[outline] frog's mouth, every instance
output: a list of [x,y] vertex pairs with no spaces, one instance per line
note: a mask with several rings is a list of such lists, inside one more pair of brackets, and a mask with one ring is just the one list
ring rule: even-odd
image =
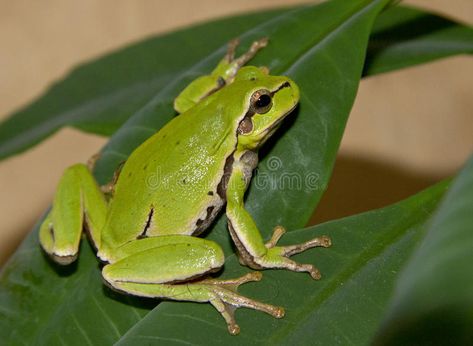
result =
[[294,108],[287,112],[284,116],[279,118],[265,130],[264,131],[262,134],[262,139],[260,143],[261,144],[262,144],[275,133],[280,126],[283,121],[292,111],[295,107],[294,105]]

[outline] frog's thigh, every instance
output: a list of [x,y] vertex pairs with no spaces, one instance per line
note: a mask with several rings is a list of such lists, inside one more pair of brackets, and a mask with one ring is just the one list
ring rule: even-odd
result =
[[44,250],[57,262],[61,264],[67,264],[73,261],[77,256],[84,220],[85,220],[92,239],[96,247],[100,247],[100,232],[104,224],[107,212],[107,205],[104,197],[94,178],[85,165],[81,164],[77,164],[68,168],[64,173],[60,181],[55,195],[52,209],[40,227],[40,243]]
[[226,321],[230,333],[235,334],[239,333],[239,327],[235,320],[233,312],[236,308],[245,307],[262,311],[278,318],[283,316],[285,311],[281,308],[253,300],[236,293],[236,288],[240,285],[250,281],[258,281],[262,278],[259,272],[249,273],[240,278],[229,280],[218,280],[210,279],[185,281],[196,278],[221,267],[224,262],[224,254],[220,247],[214,242],[196,237],[177,235],[173,236],[163,236],[147,238],[132,242],[116,250],[115,256],[128,255],[113,263],[105,266],[102,272],[104,278],[110,286],[117,290],[138,296],[197,302],[209,302],[219,311]]
[[[159,284],[173,283],[190,279],[218,270],[224,264],[224,255],[219,245],[212,241],[189,236],[177,235],[173,236],[161,236],[141,239],[124,246],[120,253],[120,259],[115,262],[104,267],[102,273],[104,278],[112,287],[135,295],[148,296],[146,290],[139,292],[127,287],[124,283]],[[154,297],[170,297],[166,293],[155,289]]]

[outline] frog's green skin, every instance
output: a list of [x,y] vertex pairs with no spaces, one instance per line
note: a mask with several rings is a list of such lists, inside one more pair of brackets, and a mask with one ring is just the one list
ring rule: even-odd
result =
[[214,280],[205,278],[208,274],[219,270],[224,263],[224,255],[219,245],[212,241],[194,237],[207,228],[225,204],[230,234],[238,250],[240,262],[255,269],[278,268],[308,272],[317,280],[320,276],[318,270],[310,264],[300,264],[288,259],[292,255],[311,247],[331,245],[329,237],[320,237],[299,245],[279,247],[275,244],[285,231],[282,227],[277,227],[270,241],[265,244],[251,216],[244,208],[243,198],[254,169],[258,161],[256,151],[274,132],[281,122],[297,105],[299,98],[298,86],[287,77],[267,75],[267,69],[241,66],[268,42],[264,39],[255,42],[247,53],[237,59],[233,58],[236,41],[232,43],[226,56],[210,75],[199,78],[188,86],[175,101],[175,108],[182,113],[137,148],[130,156],[117,175],[110,198],[103,193],[87,167],[80,163],[66,170],[59,184],[51,211],[41,226],[40,241],[43,248],[59,264],[68,264],[76,259],[83,226],[87,229],[98,256],[106,264],[102,271],[105,282],[114,289],[134,295],[200,302],[210,302],[224,317],[232,334],[237,334],[240,330],[233,317],[234,308],[242,306],[260,310],[277,317],[285,315],[282,308],[251,300],[235,292],[239,284],[262,279],[258,271],[233,280]]

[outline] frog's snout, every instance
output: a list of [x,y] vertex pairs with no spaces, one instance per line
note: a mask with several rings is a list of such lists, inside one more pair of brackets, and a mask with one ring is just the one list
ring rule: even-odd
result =
[[285,77],[278,88],[273,92],[273,97],[277,97],[281,101],[283,101],[288,109],[292,109],[295,108],[299,101],[300,96],[299,92],[299,88],[295,82],[292,79]]
[[289,79],[285,82],[289,84],[289,87],[292,93],[292,99],[294,103],[294,107],[299,102],[300,94],[299,88],[295,82],[290,79]]

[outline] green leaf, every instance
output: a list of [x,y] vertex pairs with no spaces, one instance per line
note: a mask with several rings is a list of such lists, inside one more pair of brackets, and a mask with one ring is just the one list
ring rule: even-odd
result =
[[[446,183],[441,183],[397,204],[381,209],[293,232],[284,238],[284,243],[291,244],[325,234],[330,234],[334,244],[332,248],[309,251],[297,256],[297,260],[304,263],[316,263],[324,276],[321,281],[315,282],[306,275],[285,271],[265,271],[262,282],[242,286],[240,290],[242,294],[286,307],[286,316],[280,320],[249,310],[238,311],[237,318],[242,331],[238,337],[229,335],[221,318],[211,306],[194,303],[163,302],[122,337],[118,345],[134,345],[138,344],[157,345],[161,344],[232,345],[336,345],[366,345],[373,337],[390,298],[397,275],[407,260],[413,248],[419,241],[424,233],[424,224],[434,210],[446,187]],[[241,268],[234,255],[225,263],[225,277],[241,274]]]
[[[46,138],[63,126],[73,126],[82,130],[103,135],[111,135],[130,117],[143,106],[160,90],[175,81],[175,76],[186,72],[195,61],[200,61],[239,34],[290,10],[280,9],[229,18],[199,25],[173,33],[145,40],[83,65],[75,69],[63,80],[54,85],[36,101],[15,113],[0,125],[0,159],[25,150]],[[414,9],[392,6],[377,19],[369,48],[364,74],[369,75],[412,65],[455,54],[471,53],[473,44],[472,29],[460,24]],[[213,40],[201,40],[211,35]]]
[[368,53],[365,65],[364,75],[371,75],[390,71],[423,63],[458,54],[473,54],[473,28],[459,24],[451,20],[410,7],[391,7],[379,16],[373,28],[368,49]]
[[473,344],[473,269],[473,159],[472,157],[456,179],[432,220],[425,237],[402,273],[396,286],[396,291],[382,328],[377,337],[377,344],[388,345],[466,345]]
[[[304,8],[291,9],[260,23],[241,35],[244,49],[256,38],[270,36],[272,44],[255,59],[255,63],[268,65],[275,73],[286,73],[296,80],[303,92],[299,109],[274,141],[267,144],[262,154],[267,160],[260,163],[258,174],[249,192],[247,206],[264,234],[268,234],[273,225],[281,223],[293,229],[304,225],[318,200],[329,177],[346,120],[355,96],[362,69],[369,34],[374,18],[388,0],[362,0],[352,1],[338,0]],[[78,265],[61,269],[48,262],[40,251],[35,231],[5,267],[0,283],[0,339],[18,343],[59,344],[82,344],[86,343],[109,344],[115,341],[142,317],[149,305],[142,307],[144,300],[113,293],[101,283],[99,267],[88,244],[83,243]],[[161,90],[114,135],[97,168],[102,179],[109,178],[118,161],[125,157],[134,147],[171,117],[171,100],[178,90],[197,74],[209,70],[224,53],[225,46],[197,64],[186,69],[186,74],[176,73],[171,83]],[[230,252],[229,238],[224,226],[226,221],[222,217],[210,236]],[[280,184],[287,173],[294,174],[301,179],[297,185]],[[271,183],[267,186],[260,186],[262,176]],[[275,295],[274,291],[268,290],[266,299],[271,300]],[[272,157],[277,159],[276,166],[266,164]],[[284,288],[285,284],[274,288],[276,292]],[[218,313],[212,311],[212,318],[219,318]],[[282,322],[272,320],[268,323],[273,324]],[[224,322],[219,320],[226,333]],[[296,240],[292,235],[289,240]]]

